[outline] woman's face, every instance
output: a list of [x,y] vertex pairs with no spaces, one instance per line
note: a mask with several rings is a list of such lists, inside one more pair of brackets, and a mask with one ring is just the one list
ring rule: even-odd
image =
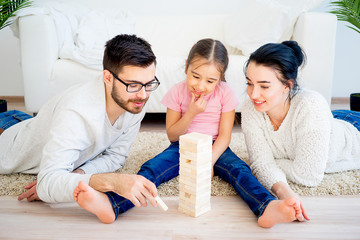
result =
[[187,86],[190,92],[194,93],[197,98],[201,95],[207,95],[214,91],[215,87],[220,81],[221,74],[214,63],[208,63],[207,59],[200,58],[196,58],[188,67],[185,72],[187,75],[186,80]]
[[247,93],[254,105],[256,110],[260,112],[275,112],[282,110],[286,101],[287,101],[290,89],[281,82],[278,77],[281,77],[280,72],[270,67],[258,64],[254,62],[250,62],[247,68]]

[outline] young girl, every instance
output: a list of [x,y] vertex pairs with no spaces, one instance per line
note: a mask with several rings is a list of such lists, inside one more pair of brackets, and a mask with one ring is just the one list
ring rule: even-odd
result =
[[[158,186],[162,183],[170,180],[179,174],[179,136],[194,131],[213,136],[212,159],[213,173],[231,184],[258,218],[258,224],[263,227],[270,227],[277,223],[294,221],[302,214],[300,208],[296,208],[295,198],[289,198],[285,200],[276,200],[258,181],[252,174],[249,166],[234,154],[228,146],[230,141],[235,114],[235,108],[240,103],[231,88],[225,81],[224,73],[228,65],[228,59],[227,50],[221,42],[211,39],[203,39],[196,43],[191,50],[187,58],[185,72],[187,76],[186,80],[173,86],[161,102],[167,106],[166,125],[167,134],[171,143],[169,147],[152,159],[143,164],[138,174],[144,176]],[[81,182],[74,192],[74,197],[80,206],[93,213],[103,222],[113,222],[119,214],[134,206],[130,201],[112,192],[106,192],[108,199],[104,200],[104,194],[97,192]],[[93,199],[92,195],[98,195],[100,200],[89,203],[88,199]]]
[[297,82],[298,69],[303,63],[305,57],[302,50],[295,41],[287,41],[279,44],[267,44],[252,53],[245,67],[245,73],[247,81],[247,93],[249,98],[244,104],[241,111],[242,115],[242,128],[244,133],[253,173],[266,188],[276,194],[279,199],[285,199],[293,195],[297,200],[298,206],[303,207],[300,199],[291,189],[287,183],[288,180],[306,186],[317,186],[323,178],[325,172],[335,172],[360,168],[360,112],[342,110],[333,112],[333,117],[325,99],[319,94],[310,90],[300,89]]

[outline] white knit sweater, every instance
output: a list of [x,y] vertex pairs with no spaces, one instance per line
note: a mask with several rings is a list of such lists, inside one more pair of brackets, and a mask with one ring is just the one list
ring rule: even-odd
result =
[[253,173],[268,191],[276,183],[281,181],[285,183],[289,180],[293,182],[307,186],[315,186],[319,184],[323,178],[325,172],[335,172],[360,168],[360,132],[351,124],[347,122],[333,118],[326,100],[318,93],[308,90],[302,90],[291,100],[289,110],[284,120],[278,130],[274,131],[273,127],[267,114],[256,111],[252,102],[248,98],[241,109],[242,119],[242,129],[244,133],[251,166]]
[[[133,114],[126,112],[119,118],[115,124],[111,125],[106,112],[105,93],[104,83],[101,79],[72,87],[61,94],[53,98],[43,106],[36,117],[17,124],[6,130],[0,137],[0,174],[4,174],[20,172],[38,174],[37,192],[40,199],[46,202],[64,202],[73,201],[72,194],[79,181],[89,182],[91,174],[113,172],[122,167],[129,152],[130,145],[134,140],[139,130],[141,121],[145,113]],[[87,174],[76,174],[71,172],[80,166]],[[101,156],[97,157],[101,152]]]

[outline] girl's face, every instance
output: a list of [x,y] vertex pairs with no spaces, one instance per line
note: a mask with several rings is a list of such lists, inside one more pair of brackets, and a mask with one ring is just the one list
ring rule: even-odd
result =
[[280,76],[280,72],[270,67],[250,62],[247,69],[247,93],[254,105],[256,110],[260,112],[271,112],[275,113],[275,114],[284,109],[285,102],[287,101],[290,88],[286,86],[277,78]]
[[195,58],[193,62],[189,65],[185,72],[187,75],[186,81],[188,88],[190,92],[194,93],[197,98],[202,94],[207,95],[212,92],[213,92],[217,84],[220,82],[221,74],[214,63],[208,63],[207,59],[199,58]]

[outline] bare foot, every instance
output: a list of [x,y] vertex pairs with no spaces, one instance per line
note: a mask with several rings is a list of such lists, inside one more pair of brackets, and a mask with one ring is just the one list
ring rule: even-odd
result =
[[301,210],[296,203],[296,199],[295,197],[291,197],[283,200],[275,200],[271,201],[265,209],[263,213],[258,220],[258,225],[265,228],[269,228],[273,226],[278,223],[282,223],[291,222],[297,219],[296,216],[300,214],[301,214]]
[[113,210],[112,206],[106,194],[97,191],[92,188],[87,184],[81,181],[75,189],[73,193],[74,200],[78,203],[80,207],[94,214],[99,218],[101,222],[106,223],[111,223],[115,221],[115,214]]

